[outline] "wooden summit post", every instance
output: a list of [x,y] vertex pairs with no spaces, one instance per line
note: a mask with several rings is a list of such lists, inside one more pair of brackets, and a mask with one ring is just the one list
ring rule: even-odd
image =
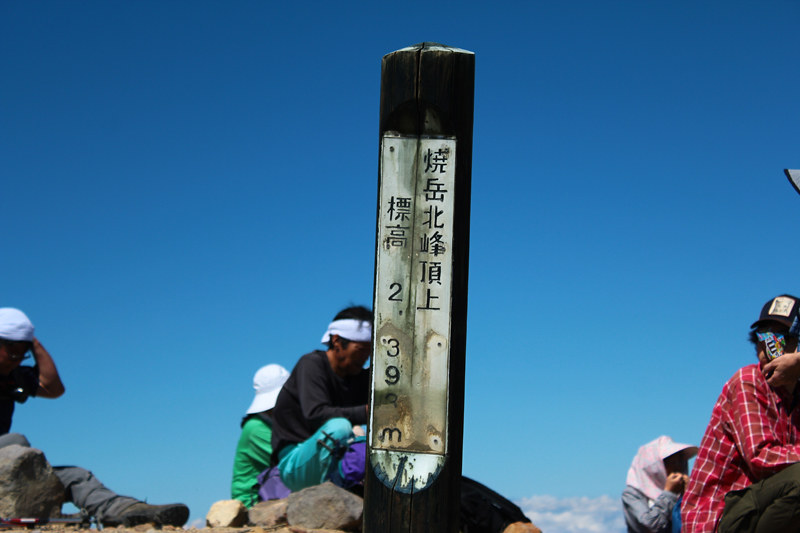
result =
[[474,53],[433,43],[423,43],[388,54],[383,58],[380,111],[380,159],[374,295],[375,316],[364,518],[364,533],[457,533],[459,526],[460,488],[462,459],[472,138],[474,86]]

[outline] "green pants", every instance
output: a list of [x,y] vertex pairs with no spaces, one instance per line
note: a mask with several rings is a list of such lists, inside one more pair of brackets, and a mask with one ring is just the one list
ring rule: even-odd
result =
[[800,532],[800,463],[796,463],[776,474],[741,490],[729,492],[725,497],[725,506],[717,529],[717,533],[791,533]]

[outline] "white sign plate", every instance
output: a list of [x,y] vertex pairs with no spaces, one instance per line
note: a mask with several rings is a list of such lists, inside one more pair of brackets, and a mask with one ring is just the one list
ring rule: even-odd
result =
[[[370,433],[373,463],[380,479],[405,480],[408,487],[424,488],[429,477],[440,469],[447,451],[447,425],[451,296],[452,290],[452,238],[455,174],[456,139],[406,137],[386,134],[381,143],[381,181],[376,269],[374,354]],[[442,460],[424,460],[396,454],[375,454],[375,450],[440,455]],[[411,476],[397,466],[418,464],[418,472]]]

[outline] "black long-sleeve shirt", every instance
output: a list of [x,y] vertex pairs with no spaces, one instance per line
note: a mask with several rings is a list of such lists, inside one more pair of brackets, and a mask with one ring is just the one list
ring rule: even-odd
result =
[[356,376],[338,377],[332,369],[325,351],[315,351],[301,357],[280,392],[272,415],[273,422],[272,435],[273,461],[277,463],[278,455],[285,446],[302,442],[312,436],[324,423],[332,418],[341,417],[345,418],[355,425],[367,423],[366,407],[369,391],[369,369],[364,369]]
[[15,401],[24,402],[27,397],[31,396],[35,396],[39,386],[39,373],[38,366],[31,367],[27,366],[19,366],[12,371],[9,375],[0,375],[0,435],[6,434],[10,431],[15,405]]

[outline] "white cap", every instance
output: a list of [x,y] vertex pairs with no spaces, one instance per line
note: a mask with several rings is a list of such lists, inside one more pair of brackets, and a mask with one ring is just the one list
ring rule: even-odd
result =
[[0,338],[12,341],[32,341],[34,337],[34,326],[25,314],[20,310],[13,308],[0,308]]
[[255,397],[245,414],[252,414],[270,410],[274,407],[279,393],[283,385],[289,377],[289,372],[282,366],[275,364],[270,364],[259,369],[254,375],[253,386],[255,390]]

